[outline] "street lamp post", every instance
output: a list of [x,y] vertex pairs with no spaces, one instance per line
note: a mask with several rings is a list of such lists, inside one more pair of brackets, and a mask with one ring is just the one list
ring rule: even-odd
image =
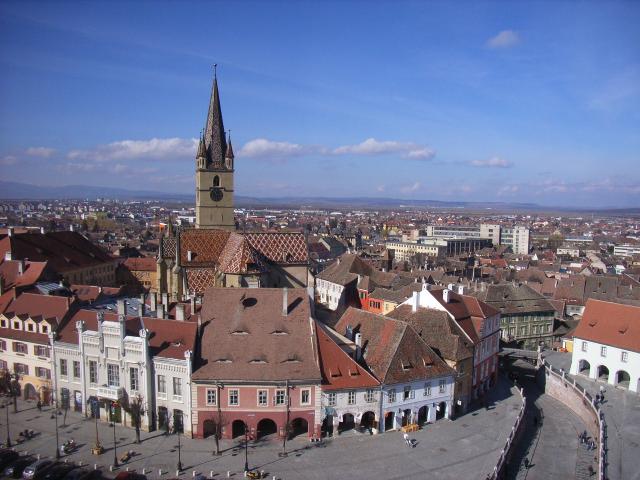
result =
[[[179,424],[175,425],[175,429],[178,436],[178,459],[177,468],[178,472],[182,471],[181,454],[181,433],[180,433],[182,422],[182,417],[180,414],[180,420]],[[178,419],[176,416],[174,419],[174,425]]]
[[246,422],[244,422],[245,444],[245,460],[244,471],[245,473],[249,471],[248,462],[248,426]]
[[115,402],[112,402],[111,407],[111,418],[113,427],[113,431],[114,453],[114,458],[113,465],[114,467],[118,467],[117,451],[116,450],[117,446],[116,441],[116,425],[114,416],[115,414]]
[[58,426],[58,411],[57,406],[56,404],[54,412],[55,426],[56,450],[56,459],[60,459],[59,435]]
[[6,416],[6,428],[7,432],[6,443],[6,447],[9,448],[12,446],[10,438],[9,414],[9,406],[8,402],[5,402]]

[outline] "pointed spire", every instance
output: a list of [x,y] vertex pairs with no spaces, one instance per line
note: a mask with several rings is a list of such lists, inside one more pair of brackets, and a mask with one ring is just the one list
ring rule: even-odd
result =
[[232,160],[234,159],[234,155],[232,146],[230,134],[230,130],[229,130],[227,146],[225,158],[231,159]]
[[200,138],[196,157],[197,159],[206,157],[206,149],[204,140],[203,131],[201,130],[200,134]]
[[175,235],[174,228],[171,215],[170,217],[169,215],[167,230],[167,237],[172,237]]
[[211,163],[215,165],[224,165],[224,158],[226,151],[226,143],[217,81],[217,63],[214,67],[214,77],[204,137],[205,145],[207,153],[207,167]]

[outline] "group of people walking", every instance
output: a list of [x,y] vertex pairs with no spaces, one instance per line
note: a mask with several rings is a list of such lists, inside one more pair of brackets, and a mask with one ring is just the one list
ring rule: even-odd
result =
[[596,448],[596,444],[595,440],[588,436],[587,431],[585,430],[579,435],[579,439],[581,444],[586,444],[588,450],[595,450]]

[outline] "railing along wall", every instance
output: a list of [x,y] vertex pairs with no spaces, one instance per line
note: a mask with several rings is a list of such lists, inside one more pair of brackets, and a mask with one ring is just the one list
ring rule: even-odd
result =
[[596,404],[592,396],[572,378],[566,376],[566,372],[555,368],[543,359],[540,359],[539,366],[544,367],[546,376],[553,376],[562,381],[564,386],[570,388],[574,393],[582,398],[583,405],[587,406],[588,410],[593,416],[594,422],[598,427],[598,469],[597,476],[598,480],[606,480],[606,460],[608,451],[607,442],[607,427],[605,418],[603,413]]

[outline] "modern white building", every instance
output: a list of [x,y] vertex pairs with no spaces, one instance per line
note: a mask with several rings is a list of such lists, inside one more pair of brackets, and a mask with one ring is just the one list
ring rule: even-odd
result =
[[640,245],[623,244],[621,245],[614,245],[614,256],[618,256],[631,257],[635,255],[640,255]]
[[510,246],[514,254],[529,254],[530,236],[530,232],[528,228],[520,226],[515,226],[513,227],[501,227],[500,244]]
[[589,299],[586,304],[583,316],[574,333],[574,337],[571,368],[570,373],[576,375],[583,375],[597,381],[635,392],[640,394],[640,307]]

